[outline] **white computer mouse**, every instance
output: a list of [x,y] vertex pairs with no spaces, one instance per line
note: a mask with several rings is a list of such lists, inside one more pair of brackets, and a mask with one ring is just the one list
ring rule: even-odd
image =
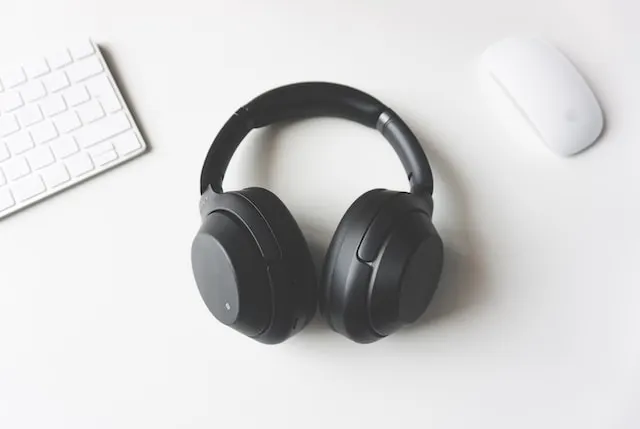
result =
[[592,145],[602,133],[604,122],[602,110],[594,94],[575,66],[561,53],[547,42],[533,38],[508,38],[492,45],[483,53],[481,61],[481,70],[486,82],[487,78],[498,88],[493,93],[508,98],[509,104],[525,118],[533,130],[554,153],[563,156],[573,155]]

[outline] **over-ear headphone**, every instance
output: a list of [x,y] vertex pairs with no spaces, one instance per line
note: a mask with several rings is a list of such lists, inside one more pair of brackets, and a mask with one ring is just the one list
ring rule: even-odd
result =
[[[308,82],[279,87],[259,96],[237,111],[224,125],[210,147],[202,169],[200,210],[202,225],[193,242],[191,253],[194,276],[201,295],[210,311],[221,322],[260,342],[271,344],[280,343],[301,330],[313,317],[318,306],[332,329],[359,343],[370,343],[385,337],[419,318],[426,309],[437,287],[443,265],[443,243],[431,221],[433,181],[430,165],[416,137],[398,115],[375,98],[356,89],[332,83]],[[337,228],[327,253],[320,288],[316,284],[316,275],[307,243],[291,213],[276,195],[263,188],[251,188],[223,193],[222,184],[225,171],[236,148],[251,130],[282,121],[315,116],[341,117],[379,130],[392,146],[402,162],[411,186],[411,193],[377,189],[366,192],[350,206]]]

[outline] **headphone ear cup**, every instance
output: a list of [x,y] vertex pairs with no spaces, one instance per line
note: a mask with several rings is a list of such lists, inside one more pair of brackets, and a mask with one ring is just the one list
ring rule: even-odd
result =
[[[345,333],[353,329],[361,333],[369,330],[368,326],[346,327],[346,314],[353,310],[358,313],[357,319],[364,320],[365,316],[362,306],[357,306],[350,310],[345,307],[344,292],[344,285],[348,280],[348,276],[358,277],[366,274],[366,267],[359,267],[356,252],[369,225],[385,202],[394,197],[398,193],[382,189],[374,189],[363,194],[352,203],[339,223],[334,234],[326,254],[321,283],[321,291],[319,300],[320,310],[332,329],[338,332]],[[351,270],[352,266],[355,270]]]
[[263,189],[251,188],[242,191],[207,195],[203,223],[192,244],[192,267],[200,294],[211,313],[221,322],[258,341],[269,344],[282,342],[299,331],[312,319],[316,309],[316,278],[308,247],[302,234],[291,214],[280,200],[273,194]]
[[408,193],[376,190],[365,194],[354,202],[341,221],[329,249],[323,277],[323,313],[334,330],[357,342],[368,343],[390,335],[403,325],[414,321],[424,312],[434,293],[441,273],[443,260],[443,244],[431,221],[429,203],[423,198]]
[[[193,241],[191,249],[191,259],[194,277],[202,298],[208,309],[219,321],[252,338],[262,342],[262,334],[267,331],[273,320],[273,299],[265,254],[265,243],[258,241],[252,228],[257,224],[251,220],[241,221],[238,215],[244,208],[240,205],[231,203],[231,209],[226,208],[215,211],[207,215]],[[237,203],[237,197],[231,196],[231,200],[224,198],[226,202]],[[267,234],[258,234],[264,239]]]
[[427,213],[414,210],[399,210],[394,216],[394,220],[386,225],[372,224],[370,234],[376,234],[375,228],[384,228],[377,233],[384,236],[382,243],[372,246],[376,249],[368,257],[361,247],[360,256],[364,262],[371,265],[373,270],[368,297],[369,320],[373,329],[382,337],[390,335],[404,325],[415,322],[426,310],[437,288],[443,265],[443,244]]
[[274,295],[274,311],[276,315],[275,322],[283,327],[273,326],[277,330],[289,327],[293,330],[290,335],[297,333],[309,323],[315,314],[317,307],[317,277],[307,242],[295,219],[282,201],[273,193],[263,188],[253,187],[237,192],[253,204],[267,223],[275,238],[281,254],[281,259],[270,267],[270,275],[272,280]]

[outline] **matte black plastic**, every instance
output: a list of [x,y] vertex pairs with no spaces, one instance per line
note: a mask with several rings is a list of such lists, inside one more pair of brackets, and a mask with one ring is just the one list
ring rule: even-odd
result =
[[346,270],[335,277],[344,283],[336,285],[335,298],[332,302],[329,313],[332,317],[330,326],[337,332],[356,342],[363,343],[370,343],[383,338],[372,327],[369,320],[368,301],[368,291],[371,280],[374,275],[372,267],[353,258],[350,264],[346,265]]
[[431,222],[429,205],[424,200],[413,194],[380,190],[376,190],[363,194],[349,209],[339,224],[329,249],[322,279],[323,296],[322,312],[332,329],[357,342],[370,343],[386,336],[415,319],[424,312],[437,286],[442,267],[443,255],[442,242]]
[[418,210],[428,214],[430,217],[430,206],[426,200],[409,193],[398,192],[393,200],[386,204],[383,209],[379,211],[374,220],[368,227],[360,245],[358,251],[358,256],[362,261],[369,262],[373,262],[378,255],[379,250],[397,221],[398,213],[411,212],[409,211]]
[[271,344],[282,342],[301,329],[312,319],[316,309],[316,277],[307,244],[297,224],[282,202],[273,194],[261,188],[250,188],[241,191],[223,194],[204,193],[201,203],[201,211],[204,217],[203,225],[192,244],[192,265],[198,287],[209,310],[222,322],[260,342]]
[[389,109],[385,113],[389,118],[382,117],[378,125],[378,129],[382,134],[390,143],[404,166],[409,166],[408,178],[411,185],[412,193],[419,194],[423,194],[429,198],[433,192],[433,177],[430,165],[422,148],[417,138],[403,120],[394,112]]
[[[374,189],[363,194],[352,203],[339,223],[326,253],[324,267],[322,272],[321,289],[319,297],[319,307],[331,327],[338,331],[339,327],[333,327],[334,323],[339,324],[342,311],[336,303],[340,300],[335,294],[341,294],[343,290],[338,286],[345,283],[349,268],[353,263],[352,258],[356,257],[357,252],[366,230],[386,201],[397,196],[396,192],[380,189]],[[343,255],[349,255],[346,259]]]
[[241,109],[232,115],[223,126],[216,136],[207,154],[201,171],[200,188],[201,195],[203,195],[209,185],[218,193],[222,193],[222,184],[223,178],[229,163],[239,144],[248,134],[253,129],[246,116],[244,109]]
[[198,288],[205,303],[214,316],[223,323],[251,337],[258,337],[266,331],[271,323],[273,300],[267,266],[252,236],[243,224],[229,212],[216,212],[207,217],[195,238],[192,245],[192,264],[194,275]]
[[320,307],[325,318],[332,329],[358,342],[373,342],[381,337],[370,326],[367,307],[367,291],[372,272],[371,266],[358,260],[357,252],[367,229],[383,207],[398,196],[398,192],[378,189],[367,192],[358,198],[349,208],[341,220],[338,226],[328,249],[321,282]]
[[351,87],[327,82],[303,82],[276,88],[259,96],[237,111],[225,124],[214,140],[207,154],[202,170],[200,184],[200,191],[202,195],[210,185],[215,192],[221,193],[224,175],[235,150],[252,129],[263,127],[281,121],[320,116],[338,117],[357,122],[371,128],[378,128],[392,146],[402,162],[413,192],[431,194],[433,183],[430,165],[416,137],[405,123],[390,109],[372,96]]
[[[203,225],[192,246],[192,262],[197,285],[208,308],[220,321],[261,342],[271,344],[282,342],[301,329],[312,319],[316,309],[316,277],[308,246],[297,224],[283,203],[272,193],[262,188],[249,188],[241,191],[218,194],[208,191],[201,198],[201,213],[204,217]],[[245,316],[244,308],[253,308],[257,315],[257,319],[250,319]],[[237,318],[232,315],[236,308],[240,309]]]
[[396,220],[393,230],[389,232],[386,240],[373,264],[376,275],[372,282],[368,295],[371,326],[380,336],[387,336],[394,332],[405,324],[415,321],[426,309],[436,289],[442,267],[443,257],[442,243],[425,212],[413,211]]
[[282,254],[275,235],[267,223],[263,218],[259,210],[252,204],[241,193],[233,192],[221,194],[217,194],[210,192],[206,192],[201,199],[201,215],[205,220],[213,211],[222,211],[232,213],[240,221],[245,224],[247,230],[251,233],[259,248],[262,254],[267,261],[276,261],[282,258]]
[[317,309],[317,279],[315,269],[307,242],[295,219],[281,200],[273,193],[263,188],[251,187],[239,192],[254,204],[268,224],[282,250],[282,257],[279,264],[270,264],[271,274],[274,279],[279,279],[274,290],[274,325],[270,328],[275,333],[282,333],[273,337],[281,341],[303,329],[313,318]]
[[375,128],[378,118],[386,108],[380,101],[365,93],[350,87],[338,84],[318,82],[304,82],[284,86],[273,89],[257,97],[245,106],[254,128],[263,127],[281,121],[324,116],[339,117],[356,122],[371,128]]

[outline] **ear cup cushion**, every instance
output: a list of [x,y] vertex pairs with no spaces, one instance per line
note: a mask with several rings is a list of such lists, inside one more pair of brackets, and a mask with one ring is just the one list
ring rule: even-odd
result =
[[275,288],[279,288],[276,292],[275,304],[277,313],[279,306],[284,309],[284,301],[293,301],[294,318],[303,318],[299,322],[293,321],[296,325],[293,330],[298,331],[312,319],[317,307],[317,281],[314,267],[308,245],[295,219],[282,201],[273,193],[263,188],[254,187],[235,192],[250,201],[257,209],[268,224],[273,233],[282,254],[282,260],[270,268]]
[[339,305],[345,301],[339,295],[344,293],[343,287],[346,280],[339,275],[347,272],[356,255],[358,247],[368,227],[386,202],[398,195],[398,192],[381,189],[376,189],[367,192],[359,197],[349,208],[341,220],[332,239],[326,255],[321,284],[320,303],[320,309],[330,326],[339,332],[344,330],[342,318],[344,309]]

